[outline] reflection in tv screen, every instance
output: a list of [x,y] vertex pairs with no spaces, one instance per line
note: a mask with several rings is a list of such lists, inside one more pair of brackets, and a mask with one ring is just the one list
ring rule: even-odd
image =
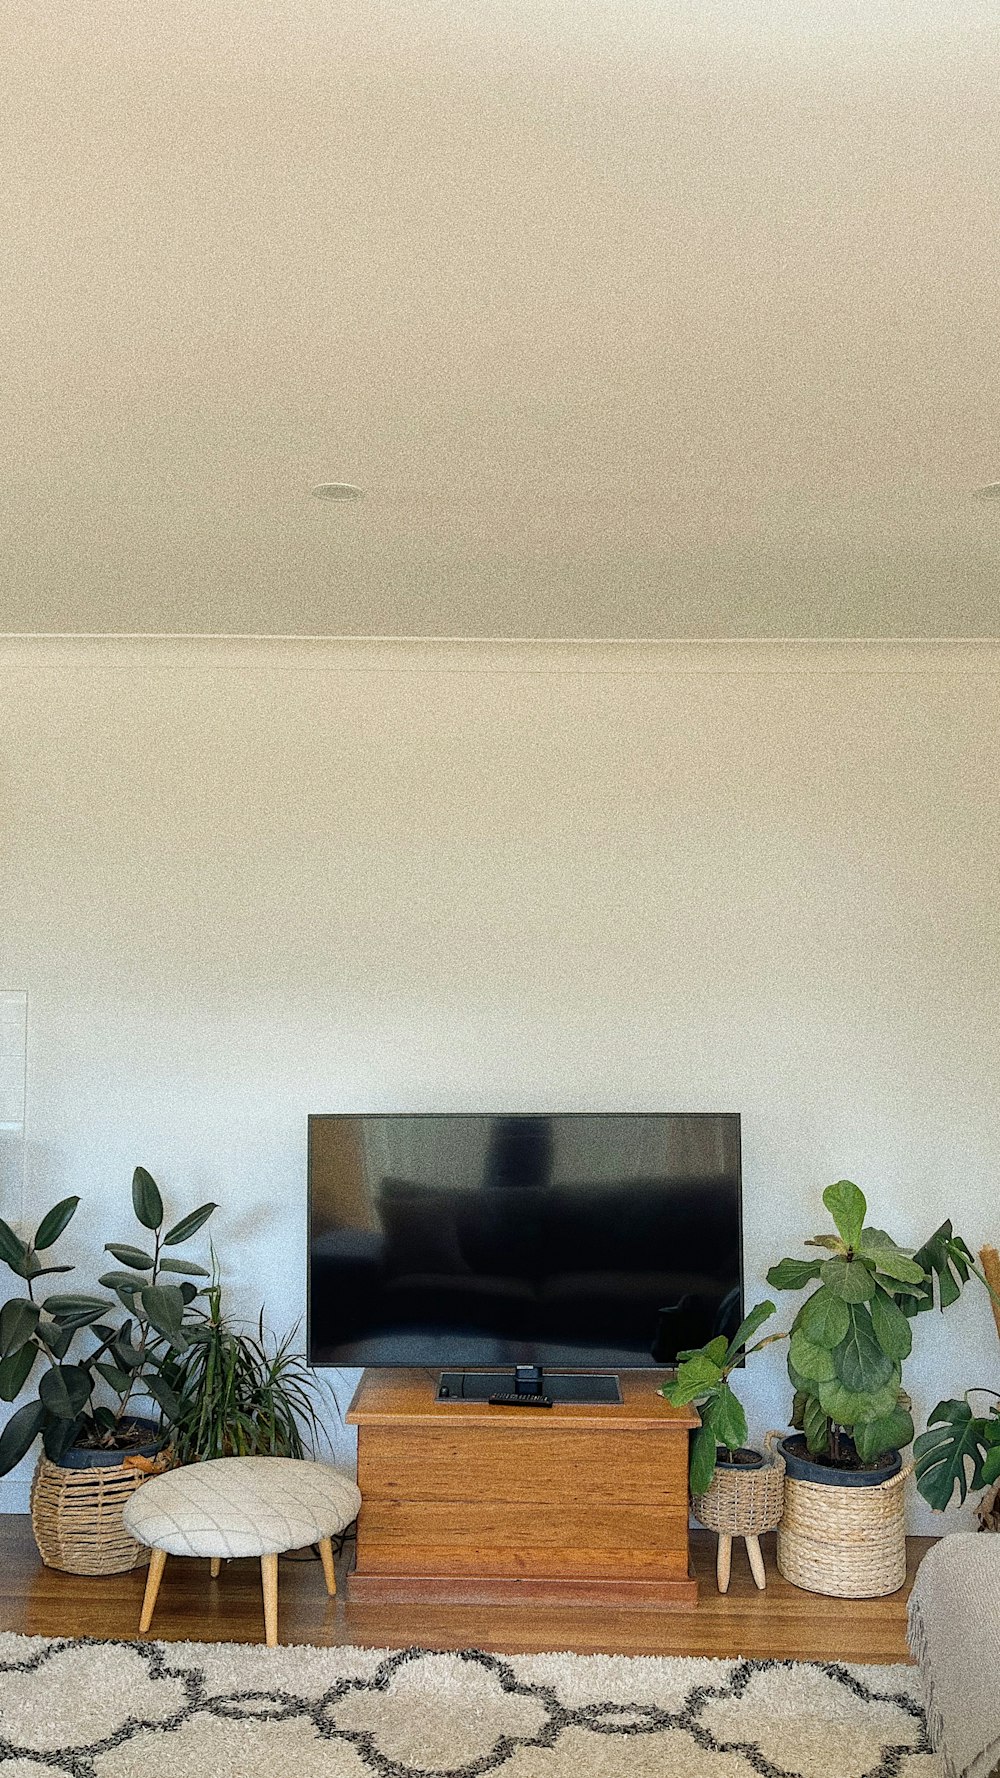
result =
[[522,1364],[628,1368],[671,1365],[679,1352],[736,1328],[742,1316],[740,1122],[737,1114],[571,1113],[563,1114],[317,1115],[309,1119],[309,1354],[313,1365],[503,1367]]

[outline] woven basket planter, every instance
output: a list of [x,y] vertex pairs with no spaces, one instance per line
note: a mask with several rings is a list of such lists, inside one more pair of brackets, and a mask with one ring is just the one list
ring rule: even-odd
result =
[[39,1458],[31,1489],[32,1529],[44,1565],[67,1572],[95,1576],[124,1572],[149,1563],[149,1548],[136,1542],[124,1529],[122,1515],[125,1503],[150,1474],[170,1465],[170,1454],[160,1452],[154,1424],[140,1419],[134,1425],[148,1429],[150,1440],[136,1446],[127,1461],[113,1452],[72,1449],[66,1466],[54,1464],[43,1453]]
[[808,1591],[840,1598],[876,1598],[894,1593],[904,1584],[906,1573],[904,1506],[905,1483],[913,1465],[905,1465],[889,1480],[870,1486],[842,1486],[804,1481],[786,1475],[784,1515],[777,1533],[777,1564],[780,1573],[793,1584]]
[[776,1527],[782,1518],[784,1499],[785,1464],[780,1454],[772,1453],[762,1466],[754,1469],[718,1464],[709,1490],[692,1498],[692,1512],[703,1526],[722,1535],[740,1537],[757,1536]]

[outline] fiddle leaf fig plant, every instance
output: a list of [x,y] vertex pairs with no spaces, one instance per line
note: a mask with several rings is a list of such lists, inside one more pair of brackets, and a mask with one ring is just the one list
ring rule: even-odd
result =
[[[186,1349],[188,1312],[200,1290],[191,1278],[210,1277],[206,1269],[192,1261],[163,1257],[163,1249],[177,1246],[199,1231],[217,1206],[205,1203],[164,1232],[164,1204],[153,1177],[140,1166],[133,1175],[132,1198],[137,1221],[152,1235],[153,1252],[120,1242],[106,1246],[122,1269],[104,1273],[97,1282],[109,1295],[57,1292],[38,1298],[38,1280],[75,1269],[70,1265],[47,1266],[39,1256],[53,1246],[75,1215],[80,1199],[71,1196],[53,1206],[27,1241],[0,1219],[0,1258],[26,1288],[0,1308],[0,1399],[12,1403],[28,1385],[41,1360],[37,1394],[14,1412],[0,1436],[0,1475],[6,1474],[22,1459],[40,1433],[49,1460],[59,1463],[73,1445],[125,1450],[135,1439],[135,1405],[148,1396],[168,1412],[174,1396],[164,1373],[167,1355]],[[71,1352],[78,1337],[88,1331],[95,1344],[88,1350]]]
[[751,1346],[748,1342],[775,1311],[775,1303],[766,1300],[752,1309],[730,1340],[721,1334],[700,1348],[679,1353],[676,1377],[658,1392],[674,1406],[696,1405],[702,1423],[691,1439],[690,1486],[693,1496],[704,1494],[713,1481],[720,1447],[733,1452],[745,1446],[748,1435],[746,1414],[728,1379],[731,1372],[745,1356],[788,1336],[784,1333],[771,1334]]
[[784,1259],[767,1271],[768,1282],[778,1290],[797,1290],[816,1284],[792,1323],[787,1366],[795,1392],[791,1424],[804,1433],[809,1453],[839,1467],[874,1466],[879,1457],[909,1445],[914,1433],[909,1401],[902,1390],[902,1365],[912,1349],[911,1317],[934,1304],[934,1280],[941,1308],[954,1301],[968,1275],[969,1251],[946,1222],[915,1255],[900,1247],[885,1230],[867,1225],[867,1200],[857,1184],[843,1179],[825,1189],[823,1198],[837,1233],[816,1235],[805,1244],[821,1249],[821,1257],[807,1261]]

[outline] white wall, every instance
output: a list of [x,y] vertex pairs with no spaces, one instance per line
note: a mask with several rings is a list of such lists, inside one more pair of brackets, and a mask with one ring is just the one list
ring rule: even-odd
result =
[[[136,1161],[150,1167],[178,1212],[210,1195],[221,1200],[215,1236],[239,1305],[282,1328],[302,1314],[306,1113],[340,1109],[722,1108],[743,1113],[748,1288],[758,1294],[766,1266],[822,1224],[820,1190],[837,1176],[854,1177],[871,1195],[874,1220],[915,1244],[947,1213],[973,1245],[999,1235],[996,1186],[1000,1163],[997,910],[1000,652],[993,644],[447,644],[47,639],[2,643],[3,948],[0,987],[29,992],[26,1195],[28,1221],[65,1192],[84,1196],[68,1253],[90,1263],[105,1238],[130,1238],[129,1181]],[[966,1383],[996,1381],[998,1343],[980,1292],[940,1320],[922,1318],[910,1380],[919,1414]],[[784,1422],[788,1394],[780,1354],[766,1354],[744,1385],[755,1429]],[[5,1485],[6,1506],[23,1507],[29,1466]],[[920,1505],[913,1524],[941,1528]]]

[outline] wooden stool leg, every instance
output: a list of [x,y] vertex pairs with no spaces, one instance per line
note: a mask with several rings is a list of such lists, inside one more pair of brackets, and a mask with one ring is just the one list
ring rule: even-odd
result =
[[720,1593],[727,1593],[730,1581],[732,1541],[732,1536],[720,1533],[718,1537],[717,1560],[717,1585]]
[[766,1574],[758,1537],[754,1534],[745,1538],[747,1552],[753,1577],[757,1587],[763,1591],[766,1587]]
[[278,1558],[277,1554],[261,1556],[261,1567],[265,1628],[265,1642],[267,1647],[275,1647],[278,1643]]
[[336,1596],[336,1582],[332,1542],[330,1536],[320,1540],[318,1546],[323,1567],[327,1591],[330,1596]]
[[149,1628],[154,1610],[167,1556],[167,1551],[154,1547],[151,1552],[139,1626],[140,1633],[145,1633]]
[[221,1571],[221,1558],[213,1556],[210,1560],[210,1570],[212,1579],[217,1579]]

